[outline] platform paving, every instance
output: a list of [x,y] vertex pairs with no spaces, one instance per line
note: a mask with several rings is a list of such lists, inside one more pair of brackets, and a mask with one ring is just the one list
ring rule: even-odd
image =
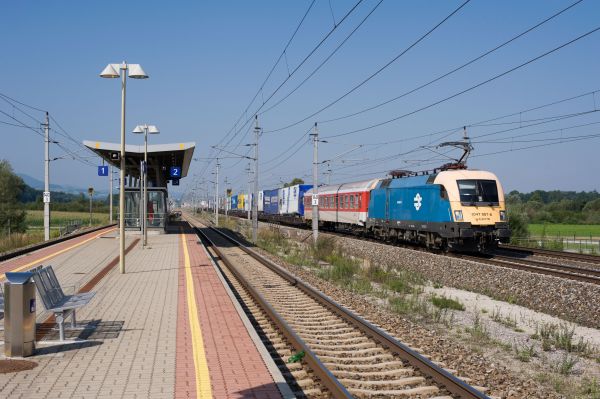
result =
[[[193,234],[176,231],[171,234],[148,236],[150,249],[143,249],[136,243],[127,256],[127,274],[121,275],[117,265],[94,286],[96,295],[90,303],[78,311],[78,325],[90,327],[74,334],[86,339],[65,344],[55,341],[55,334],[49,334],[39,343],[36,355],[26,359],[39,363],[35,369],[0,375],[0,397],[13,398],[144,398],[231,397],[258,398],[281,397],[265,365],[211,264]],[[40,253],[0,264],[1,274],[35,261],[35,256],[46,259],[42,264],[52,264],[62,285],[81,287],[115,258],[117,251],[116,232],[112,231],[87,241],[83,237],[76,247],[52,257],[50,247]],[[188,294],[189,285],[194,287],[196,316],[201,332],[201,351],[193,352],[192,343],[199,338],[191,333]],[[202,356],[206,361],[208,380],[198,386],[199,378],[207,378],[198,372],[197,359]],[[38,323],[48,318],[39,300]],[[184,244],[188,252],[188,271],[185,263]],[[127,236],[127,246],[138,237]],[[67,243],[60,244],[59,251],[68,247]],[[197,386],[205,387],[198,393]]]

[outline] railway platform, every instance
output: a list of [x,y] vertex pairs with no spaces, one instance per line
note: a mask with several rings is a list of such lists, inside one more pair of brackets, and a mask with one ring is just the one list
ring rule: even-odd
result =
[[93,291],[97,293],[90,303],[77,311],[77,329],[67,329],[66,341],[59,341],[52,314],[43,309],[42,302],[38,296],[36,354],[15,365],[15,371],[5,372],[13,363],[4,357],[4,349],[0,346],[0,397],[15,398],[109,397],[114,398],[184,398],[200,397],[231,398],[277,398],[290,396],[291,391],[218,272],[192,230],[182,224],[171,226],[166,234],[149,236],[149,248],[142,249],[137,236],[128,236],[126,242],[127,255],[126,274],[119,274],[116,229],[107,228],[0,263],[0,282],[4,281],[4,272],[25,270],[38,265],[52,265],[63,288],[73,286],[72,291]]

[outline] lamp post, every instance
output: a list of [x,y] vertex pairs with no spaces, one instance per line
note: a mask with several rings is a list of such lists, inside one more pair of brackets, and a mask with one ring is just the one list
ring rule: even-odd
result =
[[138,125],[133,131],[133,133],[138,134],[144,134],[144,144],[145,144],[143,169],[140,174],[143,174],[142,183],[143,188],[142,199],[142,209],[143,207],[142,223],[141,225],[143,237],[142,242],[142,247],[145,247],[147,244],[147,167],[148,169],[147,160],[147,134],[160,134],[159,129],[154,125],[149,125],[145,124],[143,125]]
[[108,64],[101,73],[99,77],[106,78],[117,78],[121,77],[121,139],[120,157],[119,214],[119,247],[120,269],[121,274],[125,274],[125,221],[124,217],[125,199],[124,193],[125,189],[125,115],[126,93],[126,78],[143,79],[149,78],[139,64],[128,64],[124,61],[120,64]]

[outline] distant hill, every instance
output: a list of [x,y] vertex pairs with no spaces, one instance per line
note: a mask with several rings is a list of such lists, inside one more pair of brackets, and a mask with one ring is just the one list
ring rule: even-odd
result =
[[[50,183],[50,191],[59,191],[67,193],[76,194],[83,192],[87,192],[87,188],[84,188],[72,186],[66,186]],[[38,190],[44,190],[44,182],[29,175],[20,173],[15,173],[22,178],[25,183],[32,188]]]

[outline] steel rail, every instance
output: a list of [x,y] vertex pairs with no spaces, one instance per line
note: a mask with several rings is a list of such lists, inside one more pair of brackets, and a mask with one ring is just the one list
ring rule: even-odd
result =
[[[218,256],[220,261],[224,263],[236,278],[266,313],[270,319],[274,321],[283,334],[297,351],[303,351],[305,354],[304,358],[309,367],[313,370],[319,379],[335,398],[352,398],[352,396],[333,374],[332,374],[305,342],[300,338],[278,313],[264,298],[243,276],[222,253],[208,236],[198,228],[193,226],[198,236],[209,244]],[[218,233],[219,231],[211,227],[210,228]],[[227,239],[229,237],[223,236]]]
[[539,274],[549,275],[566,279],[579,281],[593,284],[600,285],[600,277],[590,275],[591,270],[584,269],[587,274],[578,274],[582,271],[575,272],[560,270],[564,267],[562,265],[546,264],[543,266],[536,266],[524,263],[518,263],[520,260],[512,258],[509,260],[504,260],[496,258],[490,258],[488,259],[475,256],[463,255],[453,255],[454,257],[480,263],[485,263],[500,267],[511,268],[517,270],[521,270]]
[[598,277],[600,278],[600,270],[595,269],[591,269],[574,266],[551,263],[533,259],[523,258],[517,258],[510,256],[505,255],[501,255],[495,254],[494,259],[504,260],[507,261],[528,264],[532,265],[536,265],[543,268],[548,268],[568,272],[568,273],[583,274]]
[[273,271],[306,294],[328,308],[334,313],[391,351],[395,353],[401,358],[445,388],[451,393],[462,398],[469,398],[490,399],[487,395],[478,390],[434,363],[422,355],[403,344],[382,330],[350,311],[330,298],[299,279],[273,262],[234,238],[215,228],[208,227],[223,237],[238,246],[249,255]]
[[553,257],[559,258],[570,259],[583,262],[594,263],[600,263],[600,256],[587,254],[573,253],[568,252],[537,248],[532,248],[522,247],[505,244],[502,244],[498,247],[505,250],[519,252],[524,254],[533,255],[537,255]]
[[44,248],[75,238],[110,227],[117,225],[114,223],[110,224],[101,226],[87,229],[76,233],[67,235],[62,237],[46,241],[21,248],[11,251],[5,252],[0,254],[0,263],[10,259]]
[[[447,256],[503,267],[526,271],[534,273],[549,275],[562,278],[600,285],[600,273],[591,269],[586,269],[565,265],[559,265],[530,260],[522,260],[522,258],[511,258],[511,261],[500,260],[498,256],[491,255],[499,259],[492,258],[488,259],[460,253],[436,253],[443,256]],[[337,235],[344,237],[348,236],[356,239],[383,244],[385,245],[398,246],[389,242],[363,237],[348,233],[326,230],[326,233]],[[564,252],[545,250],[541,250],[545,253],[552,252],[554,257],[560,258],[582,260],[581,254],[568,254],[563,256]],[[263,223],[279,225],[306,230],[303,226],[289,225],[280,221],[276,222],[268,221],[263,221]],[[519,247],[513,247],[502,244],[501,249],[511,250],[514,248],[519,251],[534,251],[531,249],[522,249]],[[424,248],[415,247],[410,244],[407,244],[401,248],[426,251]],[[541,266],[528,265],[524,263],[517,264],[512,262],[539,262]],[[562,270],[560,269],[568,269],[568,271]],[[587,255],[592,257],[594,255]]]

